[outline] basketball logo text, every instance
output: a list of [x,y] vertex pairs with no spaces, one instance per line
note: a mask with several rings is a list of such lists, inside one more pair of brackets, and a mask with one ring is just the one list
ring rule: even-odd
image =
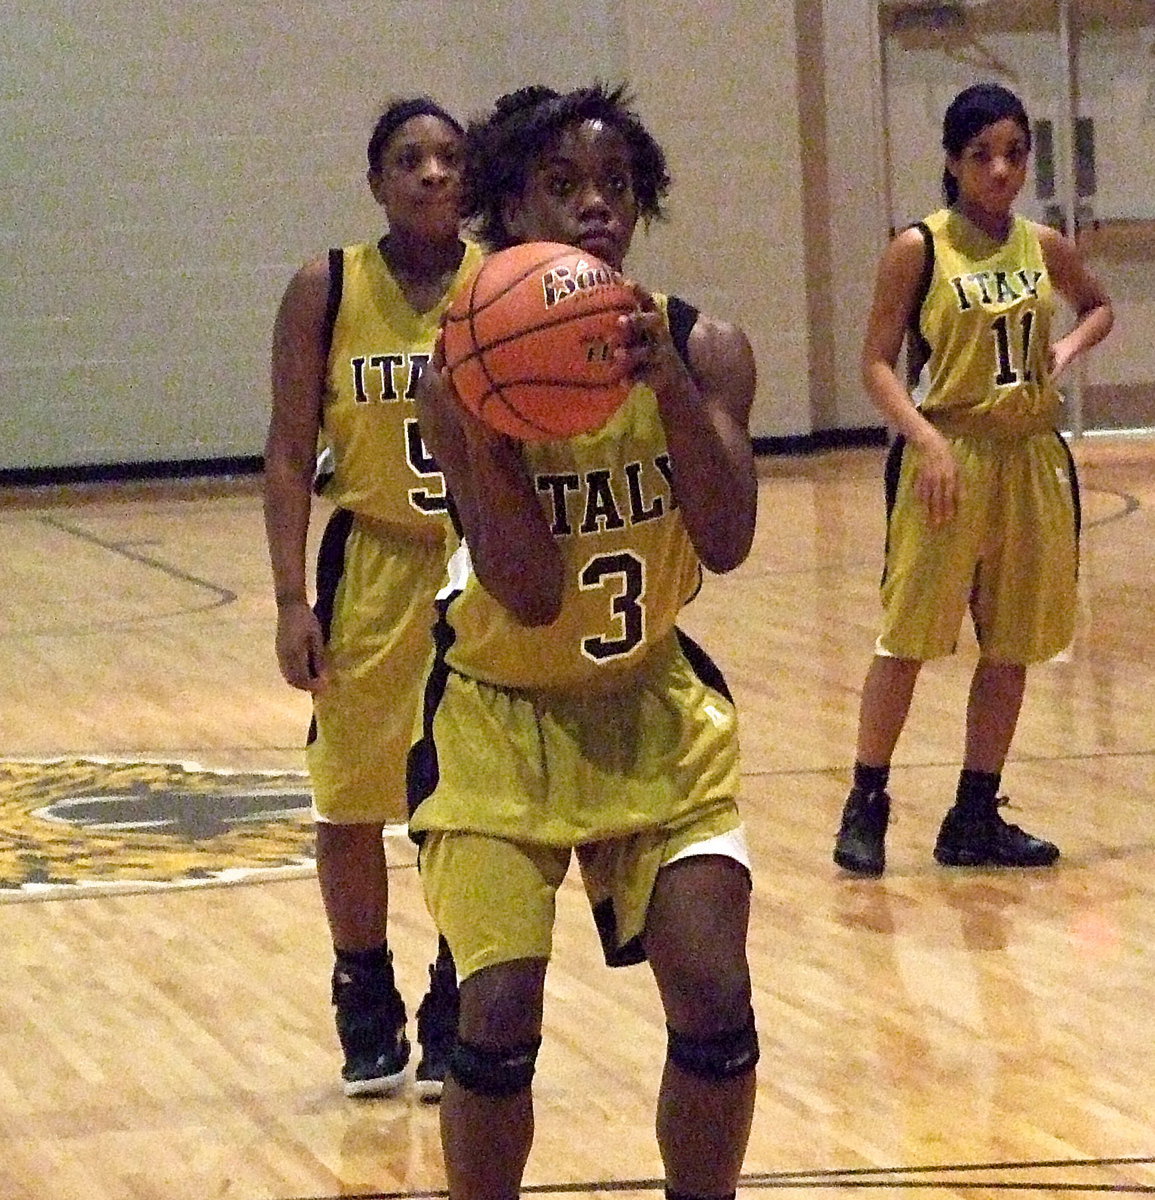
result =
[[585,361],[590,364],[601,363],[608,363],[613,361],[615,348],[613,343],[603,338],[591,338],[583,342],[585,350]]
[[572,297],[587,293],[598,287],[621,282],[621,275],[601,262],[595,265],[580,259],[574,268],[561,264],[545,272],[541,277],[544,305],[547,310]]

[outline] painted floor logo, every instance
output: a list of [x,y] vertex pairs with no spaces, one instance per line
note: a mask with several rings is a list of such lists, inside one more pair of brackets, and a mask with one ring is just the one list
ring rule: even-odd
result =
[[249,880],[254,874],[305,874],[313,868],[313,828],[310,793],[304,774],[215,771],[184,763],[61,759],[49,761],[0,761],[0,901]]

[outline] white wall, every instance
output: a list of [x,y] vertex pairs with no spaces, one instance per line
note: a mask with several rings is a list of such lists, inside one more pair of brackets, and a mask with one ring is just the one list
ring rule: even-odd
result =
[[267,340],[277,300],[295,266],[327,246],[376,234],[380,217],[362,182],[365,140],[384,101],[400,92],[429,91],[464,116],[485,108],[499,92],[536,80],[567,87],[597,78],[631,81],[643,115],[667,148],[675,180],[670,223],[639,239],[630,266],[651,287],[680,291],[713,315],[741,322],[754,344],[761,376],[753,432],[773,436],[809,433],[819,420],[840,421],[829,370],[819,379],[823,401],[816,414],[808,335],[807,248],[824,233],[806,226],[801,166],[810,135],[799,123],[798,27],[823,0],[734,0],[705,6],[626,0],[560,5],[537,0],[481,5],[320,0],[296,7],[260,0],[178,7],[128,0],[28,0],[0,28],[5,116],[0,166],[10,186],[0,201],[0,232],[7,268],[0,276],[1,469],[259,455],[267,416]]
[[480,109],[501,91],[539,76],[567,86],[620,70],[608,6],[589,2],[577,8],[530,0],[500,5],[313,0],[304,6],[263,1],[175,6],[142,0],[27,0],[0,23],[0,90],[4,108],[0,149],[0,236],[5,268],[0,274],[0,468],[254,455],[261,451],[267,404],[267,349],[273,311],[290,274],[301,261],[331,245],[376,234],[380,217],[363,184],[365,142],[383,103],[394,94],[428,90],[462,113]]
[[[914,220],[940,203],[942,113],[958,90],[980,79],[1001,82],[1017,91],[1032,119],[1051,119],[1059,137],[1067,113],[1063,61],[1056,27],[1029,32],[980,35],[969,47],[948,54],[944,49],[903,46],[897,37],[887,40],[886,86],[892,189],[891,219],[896,226]],[[1095,121],[1096,193],[1079,206],[1100,222],[1155,220],[1155,191],[1151,186],[1155,145],[1155,3],[1149,30],[1097,30],[1077,40],[1078,113]],[[1124,251],[1102,256],[1087,242],[1089,262],[1112,296],[1117,324],[1109,340],[1086,361],[1086,383],[1098,388],[1150,384],[1155,378],[1155,279],[1149,254],[1132,257]],[[1020,197],[1019,210],[1042,221],[1046,205],[1034,194],[1033,175]],[[1154,406],[1143,423],[1155,425]]]
[[[887,222],[919,215],[936,202],[940,163],[937,124],[949,95],[982,72],[934,51],[892,53],[888,62],[894,206],[886,212],[875,0],[715,0],[707,5],[658,0],[507,0],[472,6],[453,0],[315,0],[306,6],[251,0],[172,6],[149,0],[26,0],[0,24],[0,249],[0,469],[247,456],[261,451],[267,404],[267,344],[276,301],[297,264],[328,246],[377,234],[380,217],[363,184],[364,145],[377,113],[390,96],[427,90],[465,117],[483,109],[502,91],[535,80],[568,87],[597,78],[631,81],[643,115],[668,150],[674,177],[671,222],[638,239],[629,266],[652,287],[680,291],[712,314],[741,322],[754,344],[761,379],[752,428],[758,436],[787,437],[878,423],[857,382],[858,344]],[[1151,30],[1094,34],[1080,45],[1086,104],[1099,121],[1101,215],[1155,216],[1147,149],[1155,146],[1154,19]],[[1121,327],[1092,367],[1096,380],[1124,382],[1155,379],[1155,344],[1146,333],[1155,314],[1149,262],[1110,261],[1100,267],[1124,305]],[[1057,105],[1055,41],[1001,36],[987,48],[1015,66],[1029,104],[1041,114]]]
[[[813,344],[825,331],[829,340],[830,376],[826,384],[811,387],[812,428],[822,430],[877,426],[881,422],[861,386],[859,363],[863,330],[873,291],[876,263],[888,239],[882,105],[876,0],[822,0],[822,70],[811,73],[823,81],[827,201],[822,223],[807,223],[811,246],[823,248],[828,265],[827,278],[811,273],[810,288],[827,288],[828,301],[809,328]],[[806,22],[813,29],[819,22]]]
[[800,168],[801,147],[795,87],[797,64],[793,6],[785,0],[715,0],[708,8],[665,0],[639,0],[620,5],[628,76],[637,86],[640,107],[667,151],[674,181],[671,193],[671,220],[638,241],[630,262],[641,280],[658,288],[679,291],[709,314],[741,324],[751,339],[759,369],[760,384],[751,426],[758,435],[777,436],[811,428],[807,389],[807,341]]

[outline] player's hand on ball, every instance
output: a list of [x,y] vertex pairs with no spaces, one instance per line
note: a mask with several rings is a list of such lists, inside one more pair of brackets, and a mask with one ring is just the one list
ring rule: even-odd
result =
[[634,311],[618,318],[622,336],[619,358],[625,377],[633,381],[646,383],[658,394],[681,379],[685,374],[684,364],[673,343],[666,323],[649,293],[635,283],[630,283],[638,301]]
[[447,436],[452,437],[456,435],[477,446],[490,442],[511,440],[475,416],[461,400],[453,386],[451,374],[438,347],[429,366],[423,374],[420,386],[423,394],[422,429],[430,434],[428,442],[438,443]]
[[441,343],[445,361],[459,403],[491,427],[522,442],[541,442],[569,438],[599,430],[627,398],[630,385],[619,358],[619,315],[633,311],[635,290],[604,262],[571,246],[550,242],[521,243],[489,255],[445,311]]

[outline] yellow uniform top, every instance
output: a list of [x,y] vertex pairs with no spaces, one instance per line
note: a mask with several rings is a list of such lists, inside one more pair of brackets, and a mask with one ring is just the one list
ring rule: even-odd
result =
[[1048,359],[1054,298],[1036,226],[1016,214],[1006,241],[997,243],[954,209],[941,209],[918,224],[929,244],[924,298],[912,317],[913,365],[918,373],[913,398],[930,421],[949,432],[1015,434],[1053,428],[1058,419],[1061,397],[1049,374]]
[[418,537],[441,539],[446,529],[446,505],[443,480],[418,433],[414,397],[419,372],[430,359],[442,315],[457,291],[482,261],[479,246],[467,241],[460,266],[442,301],[423,314],[413,310],[374,242],[354,245],[330,253],[331,303],[340,295],[333,322],[322,416],[322,438],[333,453],[333,475],[323,494],[339,506],[395,526]]
[[[683,523],[673,491],[668,451],[655,393],[646,385],[635,385],[623,405],[602,429],[570,439],[525,445],[523,451],[540,503],[565,559],[565,593],[559,618],[547,627],[524,627],[482,587],[473,571],[467,544],[460,544],[450,560],[448,584],[438,599],[447,629],[445,660],[458,673],[499,686],[523,689],[610,690],[635,680],[650,651],[670,635],[679,611],[698,589],[702,568]],[[666,313],[666,298],[658,296],[659,307]]]

